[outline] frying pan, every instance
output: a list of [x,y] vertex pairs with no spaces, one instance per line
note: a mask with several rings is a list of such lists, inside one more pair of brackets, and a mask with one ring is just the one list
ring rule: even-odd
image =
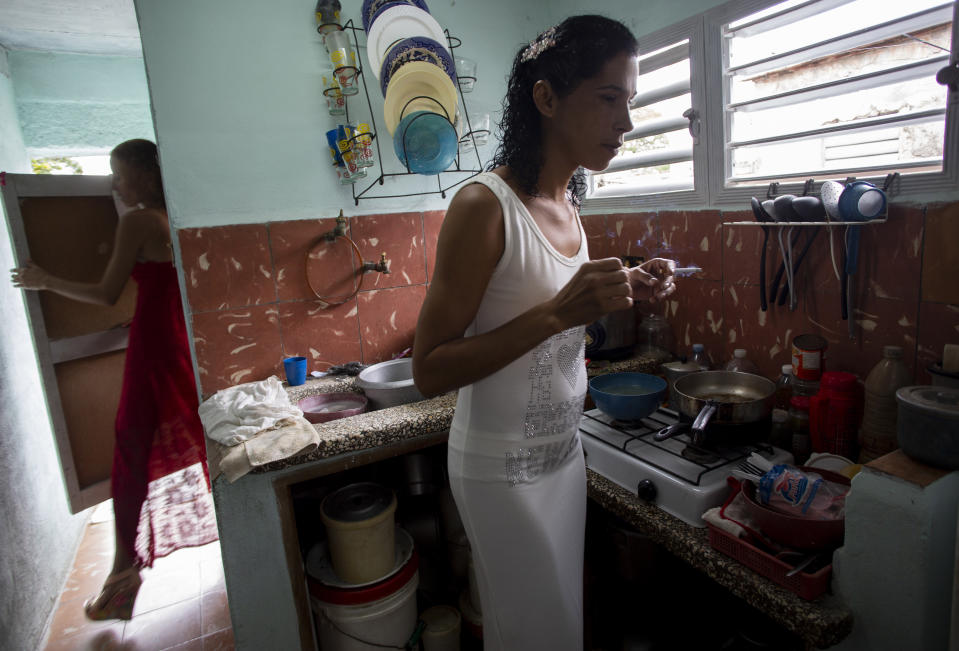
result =
[[[694,420],[691,429],[692,442],[700,446],[706,439],[706,427],[710,422],[720,425],[735,425],[755,423],[764,419],[770,415],[774,403],[775,384],[767,378],[754,374],[729,371],[705,371],[686,375],[676,380],[670,406]],[[683,427],[670,426],[654,434],[654,440],[662,441],[681,432]]]

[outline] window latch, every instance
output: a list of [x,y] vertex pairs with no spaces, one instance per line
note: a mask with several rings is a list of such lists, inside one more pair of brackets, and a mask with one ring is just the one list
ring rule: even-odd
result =
[[693,140],[693,144],[698,144],[701,127],[699,115],[698,111],[692,108],[689,108],[681,114],[688,120],[688,130]]
[[959,61],[953,61],[947,66],[940,69],[936,75],[936,81],[941,85],[945,85],[953,92],[959,91]]

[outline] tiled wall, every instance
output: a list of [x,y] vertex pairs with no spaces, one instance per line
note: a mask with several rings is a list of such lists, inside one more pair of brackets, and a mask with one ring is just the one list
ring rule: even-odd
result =
[[[781,364],[789,362],[791,341],[798,333],[817,333],[829,340],[828,368],[865,375],[880,358],[884,344],[904,345],[906,361],[920,383],[930,382],[925,367],[940,357],[943,344],[959,342],[959,203],[924,206],[893,205],[887,223],[863,226],[855,304],[857,339],[850,340],[840,314],[839,284],[832,272],[827,233],[821,228],[797,276],[798,309],[777,305],[762,313],[759,306],[758,270],[763,238],[762,228],[723,226],[724,222],[753,220],[750,212],[707,211],[596,215],[583,217],[593,259],[614,255],[671,256],[683,265],[699,265],[704,271],[701,277],[682,279],[677,293],[664,304],[640,308],[664,313],[672,325],[680,352],[701,341],[715,362],[726,362],[734,348],[745,347],[764,375],[775,377]],[[313,371],[356,359],[368,363],[386,360],[412,345],[416,320],[432,272],[442,211],[351,217],[348,234],[356,243],[364,261],[376,261],[383,251],[392,262],[392,274],[365,273],[359,294],[345,303],[325,310],[319,307],[306,275],[321,295],[348,293],[355,256],[351,257],[344,240],[315,247],[307,265],[306,254],[318,237],[334,228],[334,219],[284,222],[180,230],[179,237],[203,394],[275,374],[283,378],[282,357],[306,355]],[[773,277],[781,260],[773,230],[767,252],[767,284]],[[837,228],[835,240],[838,265],[841,241]],[[806,228],[798,239],[803,242],[811,230]]]

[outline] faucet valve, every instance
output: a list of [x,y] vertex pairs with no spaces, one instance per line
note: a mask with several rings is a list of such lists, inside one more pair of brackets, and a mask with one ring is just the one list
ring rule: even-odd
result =
[[382,252],[379,262],[364,262],[363,267],[363,271],[375,271],[386,274],[390,274],[389,261],[386,257],[385,252]]

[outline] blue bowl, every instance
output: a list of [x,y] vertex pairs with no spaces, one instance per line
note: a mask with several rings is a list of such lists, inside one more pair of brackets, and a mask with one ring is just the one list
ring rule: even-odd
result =
[[389,82],[393,75],[406,63],[414,61],[424,61],[435,65],[442,69],[451,80],[455,87],[457,83],[454,61],[449,51],[445,46],[430,38],[418,36],[404,39],[392,46],[387,52],[380,69],[380,80],[382,95],[386,96]]
[[663,378],[649,374],[634,372],[622,372],[596,376],[589,381],[589,393],[597,407],[604,413],[617,420],[626,421],[638,420],[647,416],[656,410],[661,404],[668,384]]
[[381,13],[392,6],[403,5],[413,5],[429,13],[428,8],[424,0],[364,0],[361,10],[361,15],[364,31],[368,34],[371,25]]
[[404,117],[400,122],[393,135],[394,150],[399,160],[413,172],[418,174],[431,175],[437,174],[447,169],[453,162],[457,153],[458,141],[455,129],[448,119],[441,115],[428,111],[416,111]]

